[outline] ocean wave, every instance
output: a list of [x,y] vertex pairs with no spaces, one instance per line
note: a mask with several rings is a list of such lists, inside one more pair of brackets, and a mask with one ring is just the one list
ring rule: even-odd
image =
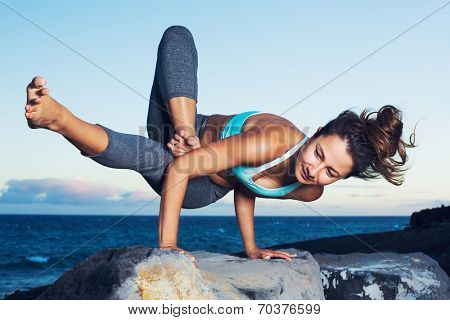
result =
[[29,256],[31,257],[26,257],[27,260],[34,263],[47,263],[49,259],[49,257],[37,256]]
[[29,256],[25,257],[19,258],[19,260],[11,261],[0,263],[0,270],[32,270],[37,268],[41,268],[44,264],[49,262],[50,258],[49,257],[39,256]]

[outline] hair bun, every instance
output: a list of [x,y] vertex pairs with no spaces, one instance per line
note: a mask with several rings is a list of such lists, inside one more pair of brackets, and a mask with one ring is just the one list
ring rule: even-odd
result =
[[[366,137],[373,149],[374,153],[374,157],[371,166],[374,171],[378,172],[390,182],[396,185],[400,185],[403,181],[401,166],[405,164],[407,160],[406,152],[405,148],[415,146],[411,134],[411,144],[406,143],[402,139],[403,124],[401,111],[395,107],[390,105],[386,105],[376,112],[369,112],[365,110],[361,113],[360,120],[367,126],[367,132]],[[400,158],[399,160],[393,159],[397,152]]]

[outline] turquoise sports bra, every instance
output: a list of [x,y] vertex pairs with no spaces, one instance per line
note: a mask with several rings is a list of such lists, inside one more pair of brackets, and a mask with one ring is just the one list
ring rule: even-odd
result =
[[[258,185],[252,180],[253,176],[260,172],[272,167],[288,158],[292,155],[307,141],[308,138],[305,134],[305,138],[280,157],[260,166],[256,167],[238,166],[225,170],[229,172],[249,189],[255,193],[269,197],[281,197],[294,190],[302,184],[298,181],[282,187],[269,189]],[[236,115],[230,119],[223,129],[220,135],[220,139],[224,139],[231,136],[241,133],[243,124],[251,115],[264,113],[259,111],[247,111]]]

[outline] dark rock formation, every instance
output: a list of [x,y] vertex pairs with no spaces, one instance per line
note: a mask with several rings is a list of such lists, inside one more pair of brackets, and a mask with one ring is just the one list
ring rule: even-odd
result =
[[407,300],[430,299],[449,299],[449,279],[445,272],[440,268],[436,261],[421,253],[415,253],[403,255],[392,253],[380,253],[364,254],[357,253],[345,255],[315,254],[314,256],[321,266],[325,296],[327,300],[357,300],[361,299],[380,300]]
[[17,290],[13,293],[8,295],[5,295],[3,299],[8,300],[34,300],[38,298],[42,293],[50,287],[50,285],[47,285],[38,287],[28,290]]
[[441,207],[437,208],[429,209],[425,209],[418,212],[414,212],[411,216],[410,221],[410,228],[427,228],[431,227],[435,225],[440,225],[446,223],[450,223],[450,206],[446,206],[442,205]]

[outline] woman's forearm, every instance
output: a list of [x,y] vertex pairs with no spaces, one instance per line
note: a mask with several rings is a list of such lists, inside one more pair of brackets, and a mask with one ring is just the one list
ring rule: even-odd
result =
[[160,247],[168,246],[172,245],[177,246],[177,236],[181,209],[187,187],[189,176],[176,168],[176,160],[167,167],[162,191],[161,196],[161,200],[159,216],[159,243]]
[[239,186],[234,191],[234,199],[235,211],[239,226],[241,235],[246,253],[248,254],[257,247],[256,245],[254,233],[254,220],[255,198],[254,196],[250,196],[241,191]]

